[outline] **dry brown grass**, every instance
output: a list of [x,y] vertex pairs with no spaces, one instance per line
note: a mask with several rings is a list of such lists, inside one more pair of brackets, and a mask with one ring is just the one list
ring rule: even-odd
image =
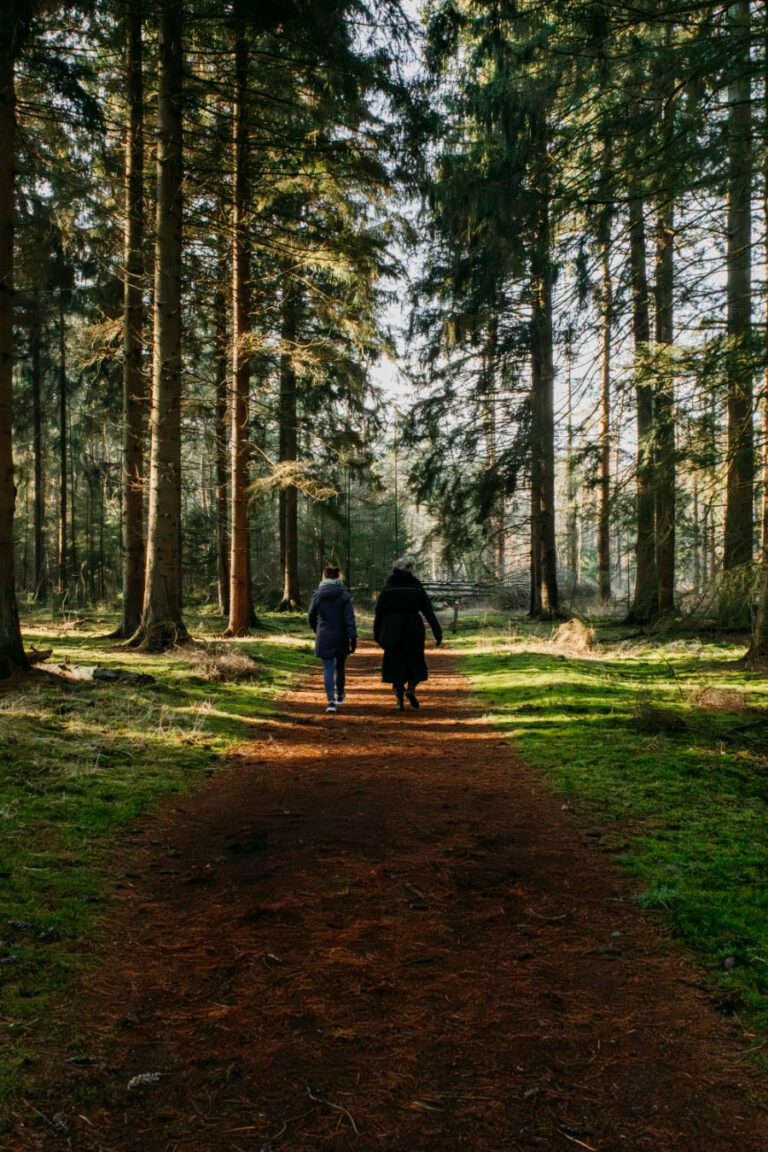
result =
[[584,655],[595,650],[597,643],[596,631],[577,618],[573,618],[558,627],[551,640],[552,647],[559,652],[572,655]]
[[213,682],[226,682],[233,683],[257,679],[260,677],[259,660],[231,643],[223,642],[214,642],[203,645],[194,645],[184,650],[184,657],[192,674]]
[[691,696],[690,701],[693,706],[707,712],[720,712],[734,714],[750,712],[751,707],[748,695],[743,691],[736,689],[708,686],[697,689]]

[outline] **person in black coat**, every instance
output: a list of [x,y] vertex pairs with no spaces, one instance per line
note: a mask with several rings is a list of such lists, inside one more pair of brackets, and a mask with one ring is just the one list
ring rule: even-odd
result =
[[398,710],[403,710],[406,695],[413,709],[420,706],[415,691],[417,684],[428,679],[428,670],[425,658],[425,635],[424,616],[429,624],[438,647],[442,642],[442,630],[426,590],[412,571],[416,562],[414,556],[406,556],[395,561],[392,572],[381,591],[376,604],[374,623],[374,639],[384,650],[382,665],[382,680],[393,685]]
[[343,584],[339,567],[329,565],[325,567],[322,580],[313,595],[308,612],[308,623],[316,634],[315,653],[323,662],[325,688],[328,701],[326,711],[335,712],[345,699],[345,665],[348,654],[355,652],[357,632],[354,611],[350,595]]

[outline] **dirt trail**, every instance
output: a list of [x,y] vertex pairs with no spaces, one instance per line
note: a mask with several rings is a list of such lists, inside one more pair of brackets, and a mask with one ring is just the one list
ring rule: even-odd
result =
[[[351,660],[349,702],[336,717],[323,715],[319,673],[297,690],[235,769],[136,827],[119,848],[107,946],[79,1001],[80,1037],[67,1052],[52,1056],[54,1082],[48,1116],[60,1111],[60,1138],[21,1128],[7,1147],[158,1152],[304,1152],[329,1148],[392,1152],[576,1152],[764,1152],[768,1145],[765,1085],[689,962],[660,938],[632,901],[632,888],[589,835],[473,710],[449,652],[430,652],[433,679],[424,687],[422,711],[397,714],[378,679],[376,653],[366,648]],[[128,1090],[128,1082],[141,1073],[161,1073],[159,1082]],[[96,1062],[82,1067],[65,1062],[75,1052]]]

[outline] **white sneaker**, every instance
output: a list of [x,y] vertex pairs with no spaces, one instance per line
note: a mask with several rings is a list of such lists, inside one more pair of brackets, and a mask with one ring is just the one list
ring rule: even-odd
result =
[[345,701],[346,697],[345,693],[340,694],[342,695],[337,696],[336,700],[336,704],[338,705],[342,705]]
[[332,701],[327,704],[326,711],[328,713],[335,713],[337,710],[336,702]]

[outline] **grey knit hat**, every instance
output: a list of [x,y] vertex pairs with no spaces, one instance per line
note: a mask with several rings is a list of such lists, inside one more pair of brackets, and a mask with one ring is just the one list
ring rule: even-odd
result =
[[417,566],[417,558],[412,554],[407,554],[393,561],[393,569],[411,572]]

